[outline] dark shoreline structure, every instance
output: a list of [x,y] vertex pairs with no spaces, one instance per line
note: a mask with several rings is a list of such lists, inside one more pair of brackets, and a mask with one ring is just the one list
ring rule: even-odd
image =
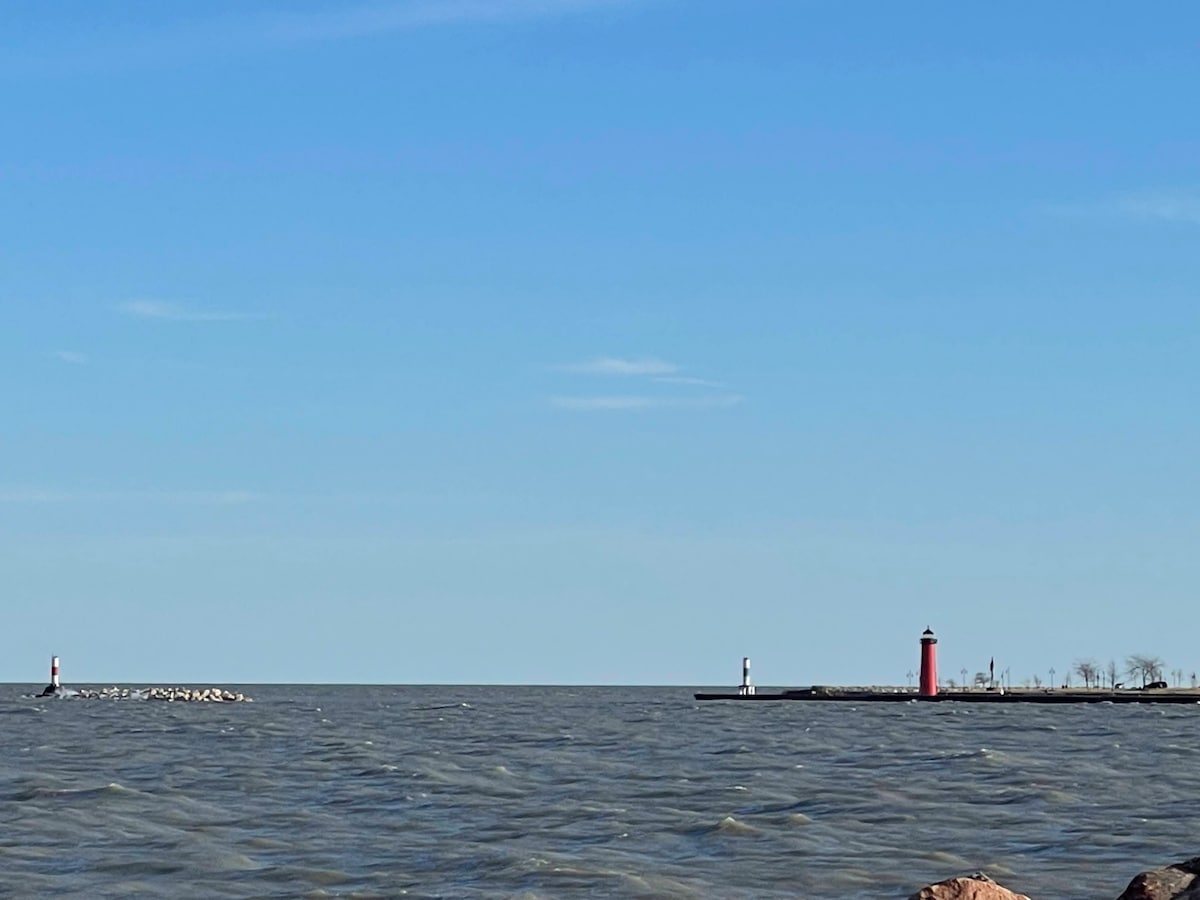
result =
[[888,691],[815,686],[807,689],[786,690],[776,693],[694,693],[694,698],[699,701],[731,700],[737,701],[812,701],[865,703],[876,702],[934,702],[1072,704],[1091,703],[1157,703],[1190,704],[1200,703],[1200,689],[1121,690],[1017,689],[1007,691],[989,690],[941,692],[931,696],[923,696],[914,691],[899,689]]
[[742,681],[736,692],[698,692],[693,695],[696,701],[734,700],[739,701],[805,701],[866,703],[879,702],[918,702],[1015,703],[1055,704],[1118,703],[1200,704],[1200,688],[1169,688],[1162,680],[1140,688],[1086,688],[1082,689],[1028,688],[1015,689],[993,686],[981,689],[941,691],[937,675],[937,636],[927,627],[920,637],[921,652],[918,689],[815,686],[805,689],[787,689],[774,693],[760,693],[750,682],[750,658],[743,658]]

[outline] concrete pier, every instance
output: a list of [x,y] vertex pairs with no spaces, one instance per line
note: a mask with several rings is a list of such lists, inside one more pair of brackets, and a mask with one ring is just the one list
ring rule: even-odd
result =
[[694,699],[701,701],[727,700],[744,701],[808,701],[812,702],[889,703],[905,702],[936,703],[958,702],[982,704],[1011,703],[1056,704],[1118,703],[1200,704],[1200,689],[1187,688],[1146,690],[1132,689],[1105,690],[1101,689],[1064,690],[1032,689],[957,691],[942,691],[932,695],[924,695],[911,689],[871,690],[835,687],[814,686],[810,688],[749,695],[737,693],[694,693]]
[[[772,693],[757,692],[750,684],[749,658],[743,658],[743,680],[736,693],[694,693],[694,699],[702,701],[729,700],[752,701],[798,701],[870,703],[875,702],[915,702],[1019,703],[1054,704],[1119,703],[1200,704],[1200,688],[1168,688],[1164,681],[1156,681],[1139,689],[1118,687],[1107,690],[1100,688],[1071,689],[1037,688],[1011,688],[944,691],[940,689],[937,671],[937,638],[928,626],[920,637],[920,673],[918,689],[814,686],[806,689],[793,689]],[[994,658],[989,668],[994,668]]]

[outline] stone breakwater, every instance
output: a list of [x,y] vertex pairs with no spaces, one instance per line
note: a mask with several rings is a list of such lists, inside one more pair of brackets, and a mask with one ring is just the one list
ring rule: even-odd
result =
[[[1200,900],[1200,856],[1185,861],[1143,872],[1134,877],[1125,890],[1115,900]],[[908,900],[1032,900],[1028,896],[1008,890],[983,873],[953,878],[927,886],[911,896]]]
[[252,698],[241,692],[236,692],[218,687],[200,688],[174,687],[119,688],[114,686],[100,689],[76,689],[69,695],[80,699],[143,700],[154,700],[170,702],[254,702]]

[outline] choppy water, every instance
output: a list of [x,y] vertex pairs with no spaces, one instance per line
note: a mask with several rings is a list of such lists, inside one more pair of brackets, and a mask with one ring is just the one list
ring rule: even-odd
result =
[[1038,899],[1115,897],[1138,870],[1196,854],[1194,808],[1200,793],[1200,706],[977,706],[901,704],[696,703],[680,688],[423,687],[273,686],[248,688],[256,704],[217,705],[27,699],[19,686],[0,686],[0,896],[155,897],[811,897],[902,898],[926,882],[980,868]]

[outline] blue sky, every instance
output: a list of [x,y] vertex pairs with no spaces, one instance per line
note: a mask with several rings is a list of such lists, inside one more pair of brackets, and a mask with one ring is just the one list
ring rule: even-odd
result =
[[40,682],[50,652],[63,656],[64,680],[649,683],[735,683],[745,653],[765,684],[903,682],[926,624],[938,631],[944,672],[1010,666],[1015,681],[1082,658],[1152,653],[1189,672],[1200,665],[1188,628],[1200,579],[1196,419],[1200,268],[1200,127],[1193,112],[1200,65],[1200,14],[1192,3],[1122,5],[663,0],[382,0],[372,4],[16,3],[0,36],[6,138],[0,144],[0,566],[6,593],[0,680]]

